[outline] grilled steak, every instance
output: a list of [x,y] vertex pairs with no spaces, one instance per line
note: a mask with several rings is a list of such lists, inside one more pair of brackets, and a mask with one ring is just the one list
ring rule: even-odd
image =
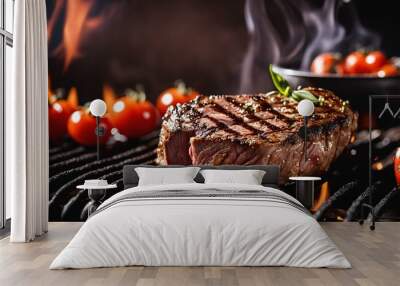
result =
[[307,148],[308,160],[304,161],[304,124],[303,119],[297,112],[297,102],[282,96],[276,92],[254,95],[201,96],[189,103],[170,108],[164,117],[158,149],[158,160],[159,164],[206,165],[239,164],[245,165],[266,164],[276,164],[281,166],[281,183],[286,182],[289,176],[304,175],[316,175],[328,169],[332,161],[336,159],[350,141],[357,124],[357,115],[336,96],[330,91],[314,88],[306,88],[316,96],[324,98],[324,105],[315,107],[315,112],[308,122],[308,133]]

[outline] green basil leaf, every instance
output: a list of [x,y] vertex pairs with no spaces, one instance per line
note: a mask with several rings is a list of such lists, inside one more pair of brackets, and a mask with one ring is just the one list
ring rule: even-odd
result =
[[310,92],[305,90],[296,90],[292,92],[292,96],[298,98],[300,98],[300,100],[305,99],[307,99],[311,101],[315,104],[319,104],[319,100]]
[[273,83],[278,92],[284,96],[289,97],[294,100],[298,102],[304,99],[307,99],[311,101],[316,105],[320,105],[323,103],[319,99],[310,92],[309,91],[300,89],[301,90],[293,90],[290,86],[288,81],[284,79],[281,75],[273,71],[273,69],[272,65],[269,65],[269,72]]
[[297,101],[298,102],[302,100],[302,99],[298,94],[293,92],[291,96],[291,98]]
[[273,71],[273,68],[271,64],[269,66],[269,70],[271,78],[272,81],[275,87],[279,92],[281,94],[287,97],[291,95],[292,91],[292,89],[289,84],[282,76],[277,73]]

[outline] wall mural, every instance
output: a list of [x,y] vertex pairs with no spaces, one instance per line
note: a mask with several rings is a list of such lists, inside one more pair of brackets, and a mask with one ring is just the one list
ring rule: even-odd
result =
[[[365,20],[376,7],[354,1],[325,1],[318,4],[305,0],[300,6],[293,0],[282,1],[242,0],[213,2],[174,0],[163,3],[149,3],[145,1],[63,0],[47,0],[49,65],[50,207],[50,220],[80,221],[86,219],[89,202],[87,191],[75,188],[85,180],[102,178],[118,185],[117,189],[107,192],[108,196],[122,190],[122,166],[129,164],[280,164],[282,189],[294,195],[295,185],[288,177],[298,175],[321,175],[311,210],[319,220],[336,221],[360,220],[361,206],[371,191],[375,194],[373,203],[378,220],[400,220],[400,198],[398,190],[400,173],[400,99],[376,100],[373,116],[369,118],[368,99],[370,94],[400,94],[399,55],[399,39],[387,40],[386,35],[395,16],[385,14],[388,20],[370,21],[373,27],[366,26]],[[96,119],[89,113],[89,103],[95,99],[103,99],[107,107],[106,115],[99,120],[104,131],[100,141],[100,159],[96,151]],[[310,99],[316,107],[308,126],[309,138],[307,145],[303,142],[304,121],[296,106],[303,99]],[[372,125],[374,189],[368,187],[370,121]],[[330,89],[333,93],[315,88]],[[364,219],[370,214],[365,210]],[[275,65],[269,72],[269,64]],[[304,160],[304,148],[308,154]]]

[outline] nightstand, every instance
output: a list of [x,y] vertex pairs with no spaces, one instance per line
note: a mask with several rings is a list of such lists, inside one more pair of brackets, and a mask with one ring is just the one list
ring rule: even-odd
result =
[[297,177],[290,177],[289,179],[296,182],[296,199],[300,201],[306,208],[310,209],[313,207],[314,201],[314,195],[315,181],[318,181],[322,179],[319,177],[299,176]]
[[91,201],[90,200],[90,204],[88,207],[88,217],[90,217],[96,210],[99,207],[106,195],[107,190],[117,188],[117,185],[113,184],[109,185],[103,185],[99,186],[91,185],[78,185],[77,188],[80,189],[88,190],[88,196]]

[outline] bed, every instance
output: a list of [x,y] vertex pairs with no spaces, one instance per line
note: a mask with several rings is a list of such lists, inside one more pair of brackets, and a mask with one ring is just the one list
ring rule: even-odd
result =
[[125,190],[107,199],[85,223],[71,241],[50,265],[50,269],[109,267],[137,265],[152,266],[276,266],[350,268],[350,263],[322,229],[319,224],[297,200],[278,189],[279,168],[275,166],[238,166],[200,167],[204,169],[261,169],[266,172],[261,185],[204,183],[201,174],[196,175],[195,183],[143,186],[138,186],[139,178],[135,170],[138,166],[124,166],[123,177]]

